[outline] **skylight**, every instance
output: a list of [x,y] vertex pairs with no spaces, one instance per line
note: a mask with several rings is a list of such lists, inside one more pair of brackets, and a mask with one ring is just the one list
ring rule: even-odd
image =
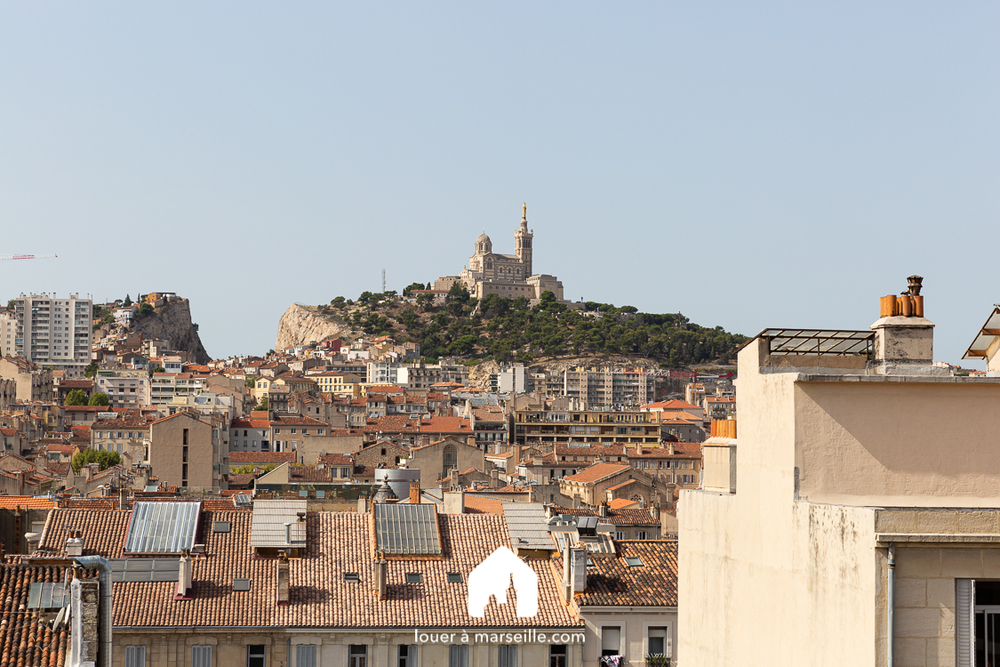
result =
[[644,564],[640,557],[627,557],[626,559],[629,566],[632,567],[643,567]]
[[162,553],[179,553],[194,547],[201,508],[201,502],[136,502],[132,514],[124,551],[133,554]]
[[376,551],[386,555],[440,555],[441,549],[437,521],[437,510],[433,504],[391,504],[379,503],[374,505],[376,536]]

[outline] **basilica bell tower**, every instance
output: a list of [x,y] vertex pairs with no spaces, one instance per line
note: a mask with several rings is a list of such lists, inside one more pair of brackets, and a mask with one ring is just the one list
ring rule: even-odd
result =
[[532,245],[533,233],[528,230],[526,216],[526,202],[522,207],[522,218],[520,223],[520,227],[515,233],[515,255],[522,261],[524,270],[524,278],[533,275],[532,266]]

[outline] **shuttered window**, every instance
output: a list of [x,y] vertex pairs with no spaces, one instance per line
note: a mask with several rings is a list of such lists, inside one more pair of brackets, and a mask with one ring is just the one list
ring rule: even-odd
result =
[[517,645],[502,645],[498,647],[498,659],[499,667],[517,667]]
[[955,629],[956,649],[956,667],[973,667],[973,648],[975,640],[975,610],[974,579],[955,579],[956,591]]
[[296,650],[296,667],[316,667],[317,663],[317,645],[297,645]]
[[133,646],[125,646],[125,667],[145,667],[146,665],[145,659],[146,647],[144,646]]
[[620,626],[605,626],[601,628],[602,640],[602,656],[613,655],[620,655]]
[[212,645],[196,645],[191,647],[192,662],[191,663],[192,667],[213,667]]
[[448,667],[468,667],[468,645],[451,645],[449,648],[449,660]]

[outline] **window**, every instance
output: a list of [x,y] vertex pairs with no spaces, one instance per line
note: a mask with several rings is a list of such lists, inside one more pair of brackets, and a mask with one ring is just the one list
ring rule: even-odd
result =
[[564,644],[560,645],[550,645],[549,650],[549,667],[567,667],[567,646]]
[[517,645],[500,645],[498,648],[498,667],[517,667]]
[[145,660],[146,646],[133,646],[125,646],[125,667],[145,667]]
[[368,667],[367,658],[367,645],[349,645],[349,667]]
[[416,667],[416,655],[417,649],[416,645],[398,645],[398,667]]
[[618,540],[622,540],[626,539],[626,537],[625,532],[621,531],[616,531],[615,534],[615,539]]
[[640,567],[644,566],[644,564],[640,557],[627,557],[626,559],[629,566],[632,567]]
[[302,644],[296,646],[296,656],[295,667],[316,667],[317,663],[317,646],[313,644]]
[[468,667],[468,645],[449,645],[449,660],[448,667]]
[[647,655],[657,656],[670,657],[670,652],[668,649],[666,627],[648,627],[647,650]]
[[616,655],[620,655],[621,634],[621,630],[620,626],[605,626],[601,628],[601,639],[602,643],[601,656]]
[[212,667],[213,663],[212,658],[212,645],[195,645],[191,647],[191,663],[192,667]]
[[1000,641],[996,636],[995,626],[1000,619],[1000,581],[984,581],[968,579],[955,579],[955,634],[957,645],[956,667],[988,667],[996,664],[1000,654]]
[[406,583],[422,583],[422,573],[418,572],[409,572],[405,574]]
[[266,647],[263,645],[247,645],[247,667],[265,667],[266,657]]
[[637,531],[637,539],[643,540],[648,539],[647,535],[648,535],[647,531]]

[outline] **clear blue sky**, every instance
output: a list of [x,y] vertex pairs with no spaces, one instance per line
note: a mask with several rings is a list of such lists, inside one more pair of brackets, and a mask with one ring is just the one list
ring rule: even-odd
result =
[[698,323],[753,335],[766,326],[865,328],[878,316],[878,296],[903,290],[907,274],[925,275],[926,314],[937,324],[936,358],[956,362],[1000,296],[994,260],[1000,196],[1000,8],[996,3],[586,3],[2,3],[0,7],[0,254],[58,252],[59,259],[0,263],[0,299],[31,291],[84,292],[102,299],[164,289],[188,296],[209,354],[260,353],[273,346],[278,318],[291,302],[314,303],[380,289],[383,267],[391,290],[461,270],[484,228],[499,252],[510,252],[523,201],[535,234],[535,269],[559,276],[569,297],[685,314]]

